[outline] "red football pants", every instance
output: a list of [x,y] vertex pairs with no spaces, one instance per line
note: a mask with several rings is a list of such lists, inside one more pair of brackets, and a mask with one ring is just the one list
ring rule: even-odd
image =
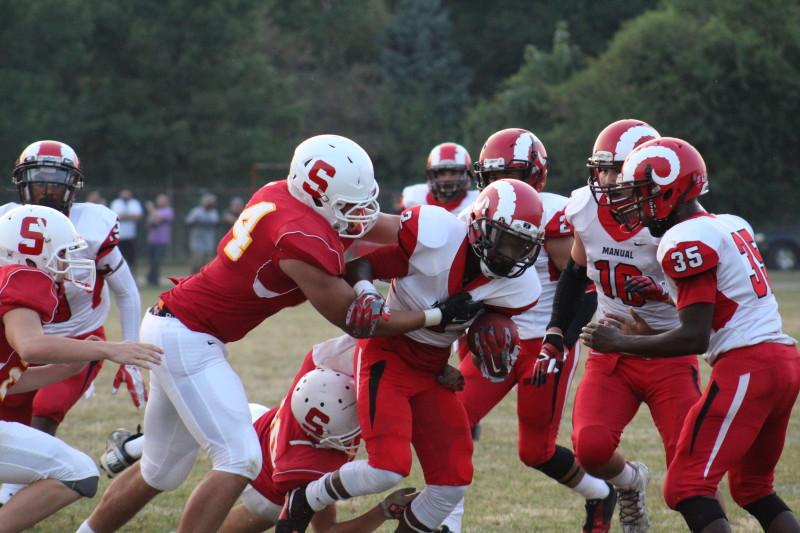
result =
[[646,403],[664,444],[667,464],[672,461],[683,422],[689,410],[700,396],[698,363],[696,355],[658,359],[647,359],[617,354],[601,354],[590,350],[584,374],[578,387],[574,406],[572,440],[575,453],[581,465],[591,471],[608,463],[619,444],[623,430],[635,415],[641,403]]
[[[0,420],[30,425],[33,416],[47,418],[59,424],[62,422],[67,413],[77,402],[99,373],[102,368],[104,360],[91,362],[80,372],[60,382],[50,384],[40,389],[24,393],[8,395],[5,400],[0,406]],[[105,328],[101,327],[93,331],[73,338],[81,340],[93,335],[97,336],[105,340]]]
[[714,496],[722,476],[727,472],[731,494],[737,505],[744,506],[773,493],[774,470],[782,452],[791,412],[800,388],[800,355],[794,346],[767,343],[733,350],[720,355],[713,367],[710,381],[701,399],[691,409],[683,425],[674,459],[669,466],[664,486],[665,501],[673,510],[680,501],[696,496]]
[[499,383],[492,383],[483,376],[472,360],[471,355],[461,358],[460,370],[464,376],[466,383],[465,390],[457,395],[465,407],[471,425],[475,425],[497,405],[516,384],[517,388],[518,451],[521,461],[528,466],[535,467],[549,460],[555,452],[556,440],[566,398],[577,362],[577,352],[574,347],[570,350],[560,373],[549,375],[544,386],[538,387],[531,384],[533,368],[540,350],[542,339],[521,340],[520,354],[507,379]]
[[413,343],[402,336],[397,337],[364,339],[358,342],[355,359],[358,411],[362,437],[365,443],[370,466],[408,476],[412,463],[410,444],[414,447],[428,485],[468,486],[472,480],[473,468],[471,459],[473,448],[467,416],[455,393],[439,385],[434,374],[411,367],[397,354],[403,354],[406,360],[413,360]]

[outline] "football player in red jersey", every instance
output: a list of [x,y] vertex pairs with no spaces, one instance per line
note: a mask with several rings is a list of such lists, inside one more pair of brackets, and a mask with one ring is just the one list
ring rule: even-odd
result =
[[[445,328],[433,326],[393,337],[360,340],[356,353],[356,377],[359,420],[369,459],[344,464],[339,470],[290,493],[276,532],[305,531],[312,514],[341,499],[388,490],[409,474],[412,465],[411,446],[415,448],[427,485],[404,512],[397,531],[431,532],[444,523],[452,531],[460,532],[460,515],[450,514],[460,505],[472,477],[472,445],[466,413],[454,393],[460,374],[447,364],[451,345],[467,327],[471,319]],[[541,246],[543,206],[534,188],[518,180],[501,180],[486,187],[476,201],[468,223],[436,206],[418,206],[404,211],[397,244],[385,246],[352,263],[347,270],[359,279],[393,278],[388,302],[393,311],[429,307],[430,303],[465,291],[488,308],[511,317],[535,305],[541,290],[533,266]],[[514,349],[505,337],[496,342],[509,357]]]
[[[57,311],[59,291],[63,290],[63,284],[73,284],[89,292],[93,291],[96,264],[80,254],[87,246],[67,217],[49,207],[28,205],[18,207],[5,213],[0,220],[0,309],[3,334],[0,344],[0,405],[8,397],[44,386],[79,372],[90,361],[109,359],[121,364],[135,364],[146,368],[151,364],[158,364],[160,349],[156,346],[129,342],[109,343],[92,336],[91,342],[44,334],[42,324],[54,319]],[[19,531],[26,529],[82,496],[91,498],[97,490],[98,472],[91,459],[52,436],[19,423],[0,421],[0,482],[28,484],[0,508],[0,531]],[[29,362],[45,365],[28,368]]]
[[[616,492],[609,484],[585,473],[570,449],[556,444],[559,426],[579,353],[574,347],[581,327],[590,321],[596,306],[596,294],[593,290],[585,295],[573,323],[569,328],[562,345],[566,348],[560,371],[555,378],[545,384],[533,379],[533,368],[538,357],[551,311],[554,294],[560,271],[565,267],[570,257],[573,229],[565,220],[564,207],[568,198],[555,194],[543,192],[548,176],[547,152],[542,142],[530,131],[518,128],[509,128],[494,133],[486,141],[475,166],[481,188],[499,179],[508,178],[521,179],[536,189],[542,201],[544,210],[544,244],[534,266],[542,288],[537,306],[513,318],[519,330],[522,341],[520,354],[510,377],[502,380],[490,380],[483,376],[471,357],[461,357],[460,369],[465,379],[465,390],[459,394],[473,429],[512,389],[516,387],[519,434],[519,457],[524,464],[571,488],[586,498],[586,517],[584,531],[593,532],[608,531],[616,500]],[[459,341],[459,354],[468,352],[466,343]]]
[[[732,499],[756,518],[766,532],[800,532],[796,517],[774,491],[774,471],[782,452],[791,412],[800,390],[800,359],[795,340],[782,332],[781,319],[762,258],[755,244],[751,225],[736,215],[714,215],[705,211],[696,199],[707,189],[707,170],[701,154],[685,140],[664,137],[640,145],[626,157],[617,188],[626,199],[615,208],[631,232],[644,225],[661,240],[656,255],[669,280],[668,287],[678,309],[679,324],[672,328],[656,328],[644,335],[631,335],[631,318],[613,316],[585,328],[581,338],[587,345],[602,351],[619,351],[654,360],[701,352],[712,367],[710,383],[684,419],[676,451],[667,471],[663,493],[669,506],[682,514],[692,532],[711,533],[731,531],[725,514],[715,495],[720,480],[727,472]],[[640,320],[636,331],[647,327]]]
[[471,205],[477,197],[478,192],[470,189],[473,174],[472,161],[470,155],[464,147],[456,143],[446,142],[435,146],[429,154],[426,165],[426,173],[427,183],[407,186],[402,190],[402,208],[406,209],[418,205],[435,205],[457,214]]
[[[636,146],[659,136],[655,129],[640,120],[626,119],[609,124],[598,136],[588,163],[590,170],[590,184],[573,192],[566,206],[565,215],[576,231],[570,261],[560,276],[553,305],[553,311],[537,369],[543,380],[562,355],[561,347],[550,339],[558,339],[573,321],[575,303],[591,280],[598,291],[598,316],[602,318],[610,314],[628,316],[634,311],[657,329],[669,329],[678,324],[677,312],[661,289],[664,277],[655,255],[659,240],[644,227],[630,233],[621,227],[614,207],[625,198],[625,193],[614,187],[624,157]],[[672,461],[683,418],[700,395],[697,357],[690,355],[667,360],[648,360],[614,351],[605,352],[592,349],[589,353],[584,374],[577,390],[574,408],[572,442],[578,461],[592,475],[607,480],[617,488],[620,523],[624,533],[635,533],[648,530],[649,524],[645,502],[649,472],[645,464],[626,462],[618,447],[622,433],[643,402],[647,404],[663,442],[667,465]],[[650,289],[658,298],[647,302],[639,288],[630,285],[631,279],[650,279]]]
[[[132,274],[118,249],[118,226],[116,214],[103,205],[88,203],[73,203],[77,190],[83,187],[84,179],[78,156],[70,146],[57,141],[37,141],[24,149],[18,159],[13,174],[13,181],[17,186],[21,203],[41,205],[53,208],[68,216],[88,246],[79,255],[96,262],[99,275],[93,292],[89,293],[69,284],[65,286],[54,321],[44,326],[45,333],[78,338],[93,336],[105,338],[103,326],[111,306],[106,283],[114,294],[119,311],[123,340],[138,340],[141,307],[138,290]],[[102,367],[103,360],[87,365],[85,370],[65,381],[25,395],[17,395],[0,409],[0,419],[23,422],[53,435],[66,414],[91,384]],[[147,396],[144,381],[137,367],[125,368],[119,368],[114,384],[114,393],[122,380],[126,382],[136,407],[142,407]],[[16,202],[0,206],[0,215],[16,207]]]
[[[316,344],[308,353],[288,392],[278,407],[271,409],[255,404],[250,404],[251,417],[260,441],[263,457],[261,473],[243,491],[241,504],[231,510],[220,529],[220,533],[240,533],[265,531],[276,523],[287,492],[338,468],[352,459],[357,448],[360,431],[356,407],[355,385],[352,376],[355,339],[345,335]],[[397,518],[414,496],[414,489],[406,488],[393,492],[381,503],[363,515],[342,523],[337,522],[335,505],[330,506],[315,516],[313,524],[318,533],[367,533],[376,529],[387,520]],[[111,441],[100,462],[111,476],[118,473],[140,459],[144,435],[133,435],[125,430],[116,430],[115,434],[127,436]]]
[[369,155],[356,143],[338,135],[320,135],[306,140],[296,148],[287,179],[265,185],[252,196],[235,224],[219,242],[217,256],[198,273],[182,279],[149,310],[142,322],[141,337],[165,348],[165,364],[151,374],[152,395],[145,412],[146,441],[141,462],[116,477],[91,516],[82,524],[80,532],[105,532],[119,528],[160,492],[177,488],[190,472],[200,447],[210,455],[214,467],[194,490],[181,515],[178,532],[216,531],[243,488],[259,473],[261,461],[260,447],[248,415],[246,396],[239,377],[227,361],[226,343],[238,340],[279,310],[308,300],[324,318],[356,337],[395,334],[420,328],[433,313],[437,323],[447,323],[464,301],[443,302],[436,310],[396,311],[391,317],[380,293],[366,280],[351,288],[344,279],[344,249],[351,240],[362,237],[393,240],[398,218],[380,215],[377,201],[378,189]]

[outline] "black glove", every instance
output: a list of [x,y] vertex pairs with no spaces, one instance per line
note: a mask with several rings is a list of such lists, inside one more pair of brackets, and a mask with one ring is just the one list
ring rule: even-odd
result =
[[473,301],[469,292],[463,292],[454,295],[447,300],[436,305],[442,314],[441,325],[446,326],[450,324],[463,324],[468,322],[483,309],[483,303]]

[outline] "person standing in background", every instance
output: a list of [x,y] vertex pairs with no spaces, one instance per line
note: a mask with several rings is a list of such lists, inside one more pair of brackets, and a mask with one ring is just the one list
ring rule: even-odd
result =
[[136,253],[136,241],[138,229],[138,221],[143,217],[143,209],[141,203],[133,197],[132,191],[128,189],[122,189],[118,197],[111,202],[110,208],[118,215],[119,223],[119,248],[130,268],[135,273]]
[[231,199],[229,205],[223,216],[223,222],[225,226],[225,231],[234,224],[243,210],[245,203],[242,197],[236,196]]
[[209,193],[204,193],[201,199],[201,203],[190,211],[186,219],[186,224],[189,229],[189,242],[191,273],[197,273],[203,265],[210,261],[216,251],[216,228],[220,221],[219,213],[216,207],[216,195]]
[[168,194],[161,193],[156,196],[155,203],[148,201],[146,207],[148,214],[147,222],[148,232],[147,241],[148,245],[149,267],[147,278],[148,285],[158,288],[160,277],[160,267],[167,249],[171,242],[172,223],[174,219],[174,211],[170,204]]

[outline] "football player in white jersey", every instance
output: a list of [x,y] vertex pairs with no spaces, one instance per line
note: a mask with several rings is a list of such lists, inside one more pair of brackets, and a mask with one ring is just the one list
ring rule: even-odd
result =
[[[359,342],[356,353],[356,379],[359,420],[369,459],[351,462],[288,496],[284,514],[276,529],[277,533],[304,531],[312,514],[338,500],[388,490],[409,474],[412,465],[411,444],[415,448],[427,485],[404,513],[397,532],[427,532],[436,530],[444,521],[450,531],[460,532],[460,514],[451,514],[461,503],[472,478],[472,445],[466,413],[454,393],[461,374],[447,365],[451,345],[473,320],[471,315],[446,327],[429,327],[394,337]],[[512,316],[534,306],[541,290],[533,265],[541,247],[543,207],[534,189],[519,180],[501,180],[489,186],[479,195],[468,223],[436,206],[417,206],[402,212],[398,244],[385,246],[349,265],[356,279],[393,278],[388,303],[392,311],[415,308],[438,301],[453,301],[466,294],[489,310]],[[500,339],[500,354],[511,362],[515,348],[509,337]],[[431,316],[432,324],[439,318]]]
[[[569,260],[573,230],[563,214],[567,198],[556,194],[543,192],[548,176],[547,152],[542,142],[530,131],[518,128],[509,128],[494,133],[485,142],[476,165],[479,189],[502,178],[520,179],[538,191],[544,207],[544,244],[534,266],[542,288],[541,296],[535,307],[513,318],[518,327],[522,343],[519,357],[507,379],[494,383],[483,376],[471,357],[461,357],[460,369],[465,379],[465,388],[459,395],[473,428],[516,386],[517,396],[519,457],[524,464],[571,488],[586,498],[586,519],[583,531],[596,532],[608,531],[616,500],[616,491],[605,482],[586,474],[570,449],[556,444],[559,426],[579,353],[575,346],[580,328],[590,321],[596,307],[596,292],[590,291],[582,300],[574,323],[568,330],[564,344],[568,349],[555,378],[544,383],[533,379],[533,370],[550,317],[555,289],[560,272]],[[468,351],[467,342],[459,342],[459,357]]]
[[[17,160],[12,179],[18,189],[21,203],[42,205],[56,209],[68,216],[87,243],[87,248],[79,252],[78,256],[96,261],[98,274],[94,292],[89,293],[69,284],[63,286],[55,319],[44,327],[44,333],[80,339],[95,336],[105,339],[104,325],[110,308],[107,284],[115,295],[120,314],[124,340],[137,341],[140,316],[140,299],[135,281],[116,246],[118,242],[117,215],[100,204],[82,203],[73,204],[75,192],[83,186],[83,177],[78,156],[72,148],[58,141],[37,141],[25,148]],[[60,382],[48,385],[37,391],[11,396],[0,408],[0,420],[21,422],[53,435],[69,410],[92,384],[103,365],[102,360],[90,364],[81,372]],[[141,372],[134,366],[121,365],[114,380],[114,393],[124,380],[136,406],[142,407],[147,394]],[[20,487],[5,484],[0,491],[0,503],[7,501]],[[13,202],[0,206],[0,215],[19,205]]]
[[[670,329],[678,324],[677,314],[662,288],[664,276],[654,255],[659,241],[643,227],[632,233],[624,230],[613,209],[623,198],[613,187],[625,156],[637,145],[659,136],[655,129],[640,120],[625,119],[610,124],[598,136],[589,159],[590,184],[572,193],[565,210],[567,221],[573,225],[575,233],[570,262],[562,273],[556,291],[552,314],[537,370],[545,379],[552,362],[561,358],[560,336],[572,321],[575,302],[591,279],[598,291],[598,317],[603,318],[610,314],[627,317],[635,313],[657,329]],[[576,394],[573,418],[572,446],[581,465],[591,474],[607,480],[617,488],[620,520],[624,533],[645,532],[649,526],[645,503],[645,492],[650,473],[644,464],[626,462],[618,447],[622,433],[643,402],[647,404],[664,445],[667,465],[671,462],[684,416],[700,395],[697,357],[690,355],[672,359],[648,360],[615,351],[607,352],[593,349],[589,351],[584,374]],[[646,301],[641,291],[658,295],[658,300]]]
[[[137,340],[141,312],[139,293],[134,279],[118,248],[118,224],[116,214],[103,205],[90,203],[73,203],[76,191],[83,187],[84,180],[78,156],[70,146],[57,141],[39,141],[31,144],[20,154],[13,172],[13,181],[18,189],[21,203],[42,205],[56,209],[68,216],[89,246],[80,256],[96,261],[98,273],[94,293],[87,293],[67,284],[61,295],[57,314],[53,322],[44,327],[47,334],[79,338],[95,335],[105,339],[103,327],[110,308],[109,287],[114,294],[119,310],[123,340]],[[12,413],[10,406],[4,406],[3,419],[12,418],[54,435],[65,415],[91,384],[103,365],[100,360],[80,374],[64,382],[49,386],[28,397],[18,413]],[[135,406],[142,407],[146,398],[145,385],[138,368],[121,366],[114,381],[114,391],[125,380]],[[0,215],[16,207],[16,202],[0,206]]]
[[471,205],[478,196],[478,192],[470,189],[473,175],[472,160],[467,150],[461,145],[451,142],[447,142],[435,146],[431,151],[427,159],[426,170],[427,183],[411,185],[404,188],[402,192],[402,208],[406,209],[418,205],[436,205],[456,214]]
[[627,156],[618,184],[628,200],[615,207],[629,231],[644,226],[661,239],[656,255],[667,276],[669,290],[678,308],[679,324],[668,329],[655,324],[649,335],[623,335],[624,321],[611,320],[587,326],[580,337],[586,344],[603,351],[622,351],[655,360],[700,352],[712,367],[711,379],[702,397],[685,417],[675,455],[668,468],[664,489],[667,504],[682,514],[692,532],[710,533],[731,531],[724,512],[714,495],[722,476],[727,472],[732,499],[756,518],[766,532],[799,532],[800,526],[794,514],[775,493],[774,471],[782,452],[791,411],[800,390],[800,357],[794,339],[783,333],[778,306],[749,223],[735,215],[714,215],[705,211],[696,199],[707,190],[707,170],[701,154],[687,142],[677,138],[661,138],[644,143]]

